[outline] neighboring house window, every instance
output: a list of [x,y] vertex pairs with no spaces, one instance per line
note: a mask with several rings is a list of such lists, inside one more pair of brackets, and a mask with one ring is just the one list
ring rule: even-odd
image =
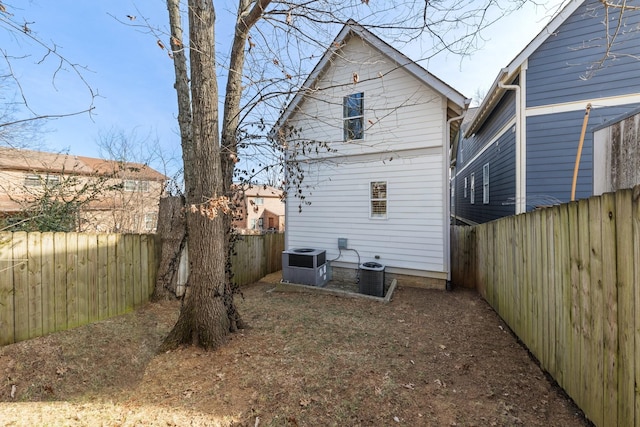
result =
[[145,219],[144,217],[145,225],[145,230],[148,231],[152,231],[156,229],[157,223],[157,213],[151,212],[145,214]]
[[343,102],[344,135],[344,141],[363,139],[364,122],[363,93],[356,93],[344,97]]
[[489,165],[488,163],[483,166],[483,203],[485,204],[489,204]]
[[148,192],[149,190],[149,182],[147,181],[135,180],[125,180],[124,183],[124,190],[127,191],[131,192],[135,191],[142,192]]
[[467,198],[468,190],[468,180],[466,176],[464,179],[464,198]]
[[475,178],[474,173],[471,173],[470,178],[470,202],[471,204],[475,204]]
[[43,176],[35,174],[29,174],[25,176],[24,185],[28,187],[40,187],[44,185],[48,186],[60,184],[60,176],[56,175],[51,175]]
[[257,197],[255,198],[254,199],[254,204],[258,206],[264,205],[264,201],[262,197]]
[[263,228],[263,218],[258,218],[258,226],[259,228]]
[[252,229],[256,229],[256,225],[257,221],[255,218],[250,220],[250,227],[248,228]]
[[387,218],[387,181],[377,181],[375,182],[371,182],[370,187],[371,192],[370,197],[371,202],[370,205],[370,218]]

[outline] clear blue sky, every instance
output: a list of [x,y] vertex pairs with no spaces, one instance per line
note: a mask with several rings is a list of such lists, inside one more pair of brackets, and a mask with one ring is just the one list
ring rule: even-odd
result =
[[[176,115],[177,110],[172,61],[156,44],[157,37],[142,28],[130,27],[115,19],[142,25],[145,17],[152,26],[166,30],[169,25],[165,0],[58,0],[4,1],[16,20],[29,22],[29,28],[43,40],[54,42],[66,59],[89,68],[82,75],[100,96],[94,100],[95,108],[93,117],[83,115],[51,121],[45,127],[51,131],[43,135],[44,148],[51,151],[67,150],[75,155],[98,156],[97,139],[112,128],[127,134],[134,131],[141,138],[151,135],[165,150],[179,152]],[[467,58],[444,54],[421,65],[468,97],[474,96],[477,90],[486,91],[493,81],[500,68],[506,66],[547,23],[552,9],[559,1],[548,1],[546,7],[529,5],[522,10],[505,18],[485,34],[486,42],[483,48]],[[87,90],[68,70],[60,71],[53,87],[52,77],[56,64],[50,57],[42,66],[34,63],[41,58],[36,55],[14,62],[15,70],[34,110],[40,114],[59,114],[86,109],[90,101]],[[236,0],[216,1],[218,24],[216,36],[220,53],[227,54]],[[33,51],[32,46],[6,31],[0,31],[0,46],[14,54]],[[415,59],[419,49],[417,45],[403,52]],[[137,16],[135,21],[128,21],[127,15]]]

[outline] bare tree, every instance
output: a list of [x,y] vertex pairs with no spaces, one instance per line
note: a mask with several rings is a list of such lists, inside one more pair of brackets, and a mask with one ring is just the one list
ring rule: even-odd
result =
[[[0,68],[3,77],[14,82],[16,89],[20,115],[0,123],[0,129],[26,122],[54,119],[86,113],[91,114],[94,108],[93,102],[98,95],[85,78],[84,74],[86,67],[73,62],[62,54],[59,48],[55,43],[46,41],[37,34],[32,27],[35,23],[24,20],[19,21],[12,5],[0,2],[0,28],[8,32],[16,41],[16,46],[28,45],[32,47],[33,54],[26,54],[22,51],[13,52],[7,45],[0,48],[0,60],[5,65]],[[69,71],[87,92],[89,101],[87,106],[76,111],[57,112],[46,112],[36,111],[33,107],[27,91],[14,70],[17,62],[30,61],[34,67],[50,62],[54,70],[50,80],[54,88],[62,70]]]
[[[190,272],[180,317],[165,342],[164,348],[169,349],[181,344],[193,344],[208,348],[218,347],[228,333],[244,325],[233,300],[234,288],[230,281],[228,259],[233,235],[230,231],[234,179],[253,183],[261,173],[272,174],[274,168],[281,167],[285,148],[269,133],[282,109],[296,91],[311,89],[301,87],[308,73],[323,53],[337,28],[352,17],[368,28],[374,28],[400,45],[421,38],[428,39],[432,47],[422,59],[426,60],[442,50],[464,54],[475,48],[480,30],[490,25],[509,11],[521,6],[526,0],[499,2],[495,0],[472,1],[386,2],[319,0],[300,2],[261,0],[239,0],[229,58],[215,53],[215,9],[213,0],[188,0],[186,12],[189,24],[188,41],[184,41],[179,0],[167,0],[171,31],[169,42],[175,70],[184,166],[186,213]],[[217,71],[224,71],[227,76],[222,119],[219,123]],[[304,176],[292,161],[285,165],[294,169],[286,175],[293,177],[295,186],[300,186]],[[326,141],[302,141],[307,149],[330,149]],[[462,32],[452,32],[455,27],[466,29]]]
[[[229,332],[231,324],[228,316],[227,304],[233,304],[227,298],[225,290],[225,266],[226,262],[224,216],[228,208],[223,192],[222,166],[218,127],[218,89],[215,62],[215,41],[214,32],[215,12],[212,2],[190,0],[188,9],[189,29],[190,105],[182,104],[187,95],[179,90],[180,80],[184,78],[180,70],[176,74],[176,86],[178,93],[180,114],[191,118],[187,131],[182,140],[185,176],[185,196],[187,207],[187,227],[189,239],[188,245],[190,268],[186,292],[179,319],[165,341],[164,348],[172,348],[181,344],[193,344],[208,348],[214,348],[220,345]],[[172,21],[172,45],[181,45],[182,41],[177,38],[180,26]],[[167,0],[170,17],[179,14],[177,0]],[[179,63],[176,68],[187,69]],[[181,131],[185,130],[181,122]]]

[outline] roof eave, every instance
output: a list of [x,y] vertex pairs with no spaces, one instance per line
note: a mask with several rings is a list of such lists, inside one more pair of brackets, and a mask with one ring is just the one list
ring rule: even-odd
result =
[[305,81],[294,97],[281,114],[271,132],[272,135],[282,126],[286,123],[294,112],[301,104],[307,91],[312,90],[315,83],[330,63],[334,55],[336,46],[341,46],[343,42],[347,40],[350,34],[356,35],[367,42],[419,80],[428,85],[452,102],[463,112],[469,106],[469,99],[410,59],[359,24],[350,18],[334,39],[321,59]]

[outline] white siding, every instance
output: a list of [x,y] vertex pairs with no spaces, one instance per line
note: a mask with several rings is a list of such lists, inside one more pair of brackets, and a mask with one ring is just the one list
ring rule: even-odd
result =
[[[327,250],[327,259],[338,258],[337,238],[343,237],[348,239],[348,248],[358,250],[362,262],[372,261],[377,254],[381,263],[388,267],[437,272],[444,271],[444,222],[442,169],[442,150],[429,149],[414,157],[383,162],[379,161],[360,161],[352,157],[348,163],[330,165],[325,163],[308,165],[306,183],[315,187],[305,190],[306,198],[312,205],[302,207],[302,212],[298,212],[298,205],[294,199],[289,200],[287,224],[287,239],[289,248],[310,247]],[[387,182],[387,219],[369,219],[369,182],[378,180]],[[339,261],[357,263],[357,255],[352,251],[344,251]]]
[[[309,93],[288,124],[301,130],[300,139],[328,142],[336,152],[326,155],[347,155],[377,152],[389,152],[442,145],[444,123],[443,96],[420,82],[365,42],[353,37],[340,51],[314,91]],[[343,96],[364,91],[364,140],[343,143]],[[358,75],[359,83],[353,84],[354,72]]]
[[[446,206],[448,191],[444,181],[448,162],[445,155],[446,98],[425,85],[359,38],[351,38],[334,57],[328,70],[320,77],[316,91],[308,92],[288,122],[300,131],[295,138],[328,142],[336,152],[320,153],[307,163],[302,191],[310,205],[298,212],[299,200],[292,196],[298,189],[288,188],[286,231],[287,249],[309,247],[327,250],[327,259],[337,258],[339,254],[337,242],[339,237],[348,239],[348,248],[358,250],[361,262],[376,260],[392,270],[442,278],[448,267]],[[343,96],[364,91],[365,137],[363,141],[343,143]],[[387,181],[387,219],[373,219],[369,217],[370,181]],[[343,251],[339,261],[354,267],[359,260],[353,251]],[[353,83],[354,72],[358,75],[359,83]],[[291,148],[297,140],[289,139]]]

